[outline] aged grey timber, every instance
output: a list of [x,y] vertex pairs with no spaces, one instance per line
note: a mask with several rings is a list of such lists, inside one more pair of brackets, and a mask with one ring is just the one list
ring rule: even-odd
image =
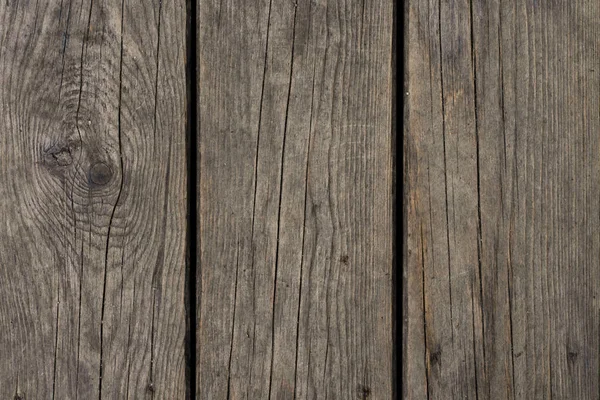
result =
[[392,395],[392,183],[393,174],[391,106],[393,1],[257,0],[246,1],[243,8],[231,1],[207,0],[198,2],[198,161],[198,230],[197,399],[390,399]]
[[394,0],[252,0],[240,2],[217,0],[5,0],[0,2],[0,399],[391,399],[395,388],[393,296],[394,139],[393,86]]
[[185,146],[186,123],[185,36],[186,5],[184,1],[93,0],[5,1],[0,6],[0,399],[58,399],[185,398],[185,339],[186,169]]
[[600,236],[599,229],[600,195],[600,105],[598,91],[600,84],[600,7],[597,1],[408,0],[406,7],[405,47],[405,189],[406,249],[404,261],[403,396],[408,399],[598,399],[600,388]]

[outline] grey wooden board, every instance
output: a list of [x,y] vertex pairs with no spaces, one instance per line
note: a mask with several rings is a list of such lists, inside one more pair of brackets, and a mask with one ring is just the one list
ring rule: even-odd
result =
[[[242,3],[222,1],[58,0],[40,1],[12,0],[0,2],[0,399],[119,399],[124,398],[197,399],[391,399],[394,385],[392,304],[394,143],[393,106],[393,1],[255,0]],[[197,155],[197,171],[188,171],[188,148]],[[187,112],[196,103],[197,122]],[[194,294],[187,277],[198,278]],[[187,56],[194,53],[195,46],[197,71]],[[187,219],[196,212],[195,226]]]
[[230,1],[206,0],[198,2],[198,218],[198,252],[197,399],[390,399],[392,395],[392,180],[393,174],[391,106],[393,1],[253,0],[240,5]]
[[0,8],[0,399],[185,398],[185,342],[186,160],[185,1],[50,0],[46,1],[2,1]]
[[599,322],[600,283],[599,186],[600,180],[599,53],[600,7],[597,1],[467,1],[409,0],[406,5],[405,116],[404,166],[406,251],[404,260],[403,395],[407,399],[598,399],[600,366]]

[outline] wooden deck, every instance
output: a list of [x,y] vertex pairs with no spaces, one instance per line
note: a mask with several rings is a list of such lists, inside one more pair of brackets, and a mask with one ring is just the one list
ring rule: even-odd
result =
[[600,389],[600,233],[598,227],[600,208],[600,56],[598,36],[600,29],[600,4],[594,0],[552,1],[528,0],[451,1],[408,0],[405,15],[406,70],[405,103],[405,281],[403,391],[405,399],[598,399]]
[[219,0],[8,0],[0,2],[0,399],[142,399],[391,399],[395,392],[393,299],[395,143],[393,26],[394,0],[253,0],[236,2]]

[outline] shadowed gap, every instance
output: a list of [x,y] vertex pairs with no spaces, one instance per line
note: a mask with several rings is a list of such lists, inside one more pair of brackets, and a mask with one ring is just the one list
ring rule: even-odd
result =
[[197,93],[198,82],[197,77],[196,52],[197,47],[196,14],[196,0],[187,0],[186,59],[187,112],[187,183],[187,201],[188,215],[187,226],[186,305],[187,314],[186,357],[187,366],[186,372],[187,399],[196,399],[196,352],[197,340],[196,336],[197,320],[197,281],[198,277],[197,258],[197,176],[197,156],[198,134],[197,105],[198,98]]
[[[403,303],[406,292],[403,288],[404,282],[402,276],[404,269],[405,243],[406,245],[405,204],[404,199],[406,194],[402,185],[404,178],[404,135],[400,136],[399,131],[404,133],[404,95],[400,96],[400,102],[398,106],[397,89],[397,80],[400,75],[404,94],[405,90],[404,68],[406,60],[404,42],[404,20],[408,14],[408,1],[402,7],[395,0],[393,6],[392,56],[391,103],[392,132],[393,170],[394,168],[392,195],[393,241],[392,294],[393,347],[392,354],[392,371],[393,377],[392,398],[401,399],[399,383],[404,381],[403,369],[405,361],[400,359],[401,355],[400,350],[402,343],[400,334],[404,327],[402,316],[404,312]],[[398,31],[402,32],[402,38],[398,41]],[[400,63],[396,60],[399,52],[401,59]],[[398,115],[401,115],[400,123],[398,127]],[[401,114],[397,112],[398,108],[402,109]],[[402,392],[402,399],[406,394]]]

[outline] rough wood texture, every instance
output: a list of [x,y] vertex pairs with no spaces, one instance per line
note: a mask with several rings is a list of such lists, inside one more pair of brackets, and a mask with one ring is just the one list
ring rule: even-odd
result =
[[405,178],[406,251],[404,260],[405,298],[404,321],[404,398],[409,399],[597,399],[599,391],[600,336],[600,236],[598,232],[600,162],[599,115],[600,54],[597,39],[600,27],[600,6],[594,0],[554,1],[409,0],[406,7]]
[[0,289],[0,399],[185,398],[185,286],[186,196],[185,133],[186,118],[185,37],[186,6],[184,1],[51,0],[47,1],[3,1],[0,6]]
[[393,0],[251,0],[243,2],[204,0],[194,3],[188,0],[3,0],[0,9],[0,399],[331,399],[391,399],[394,390],[392,301],[394,144],[393,103]]
[[391,87],[392,1],[252,0],[239,7],[235,2],[208,0],[198,3],[199,176],[198,181],[199,242],[197,397],[201,399],[390,399],[392,395],[392,172]]

